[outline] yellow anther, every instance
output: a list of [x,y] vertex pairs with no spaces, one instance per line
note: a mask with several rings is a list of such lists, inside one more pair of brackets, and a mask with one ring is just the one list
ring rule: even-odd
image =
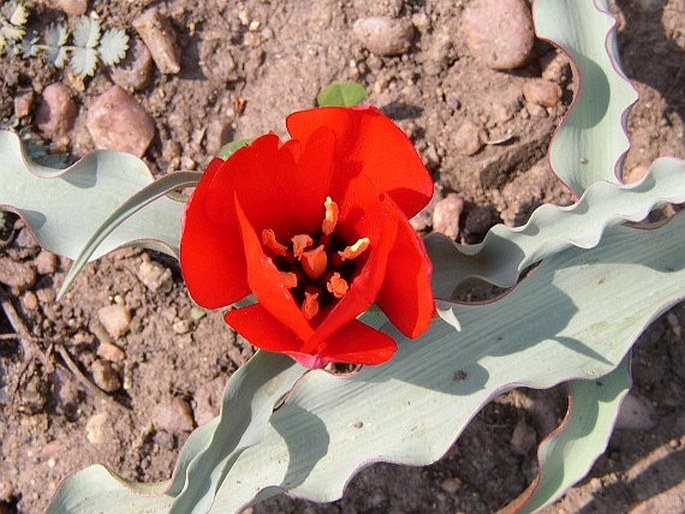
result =
[[327,235],[331,235],[333,233],[338,221],[338,206],[329,195],[326,199],[324,203],[325,211],[325,215],[324,219],[322,223],[322,230],[323,234]]
[[343,261],[346,260],[351,260],[356,258],[366,251],[370,244],[370,240],[368,237],[360,238],[360,239],[352,245],[347,246],[344,250],[338,252]]

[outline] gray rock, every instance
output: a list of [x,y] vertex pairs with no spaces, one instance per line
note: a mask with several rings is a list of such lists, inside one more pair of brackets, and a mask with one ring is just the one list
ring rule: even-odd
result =
[[535,429],[529,425],[524,418],[520,418],[517,423],[512,434],[511,441],[512,448],[518,453],[522,455],[527,455],[535,447],[537,442]]
[[469,5],[464,14],[464,19],[467,43],[472,56],[489,67],[504,70],[520,67],[526,63],[532,51],[535,37],[532,18],[529,7],[524,0],[476,0]]
[[433,213],[432,223],[434,232],[441,233],[452,239],[456,239],[459,235],[459,227],[460,219],[464,206],[464,201],[461,197],[454,193],[450,193],[444,198],[436,203]]
[[86,437],[89,442],[93,444],[99,444],[105,441],[105,431],[108,424],[108,416],[106,412],[97,413],[90,417],[86,423]]
[[226,377],[220,376],[212,380],[201,384],[195,392],[193,399],[195,403],[195,418],[198,425],[203,425],[218,415],[221,407],[222,393],[226,383]]
[[19,91],[14,98],[14,112],[16,117],[20,118],[28,116],[31,112],[33,108],[35,100],[35,93],[31,90],[26,90],[22,91]]
[[110,363],[104,360],[95,360],[91,366],[91,371],[94,383],[105,392],[110,393],[117,391],[121,386],[121,379],[118,374],[113,368]]
[[54,273],[57,269],[58,264],[58,260],[56,255],[46,250],[42,250],[38,255],[35,260],[36,268],[39,274],[48,275]]
[[373,54],[381,56],[390,56],[402,54],[408,50],[415,36],[415,29],[412,23],[408,20],[388,18],[389,17],[370,17],[358,19],[353,26],[353,35]]
[[121,362],[125,360],[126,356],[125,352],[120,348],[114,344],[108,341],[102,341],[99,345],[96,354],[100,357],[108,361],[113,362]]
[[172,284],[172,274],[170,269],[166,268],[160,264],[152,261],[143,261],[138,269],[137,276],[142,283],[152,292],[161,291],[168,291]]
[[145,89],[151,81],[153,69],[153,62],[151,54],[147,47],[141,40],[136,38],[133,41],[125,59],[121,64],[111,69],[110,74],[112,81],[123,88],[132,91],[137,91]]
[[177,397],[173,397],[163,401],[155,406],[152,412],[152,421],[157,428],[173,433],[182,432],[188,432],[192,431],[195,425],[192,410],[188,402],[181,398]]
[[424,56],[423,70],[429,75],[434,76],[439,74],[442,70],[446,68],[449,62],[452,49],[452,42],[448,33],[438,33],[433,36],[429,43],[428,48]]
[[542,79],[535,80],[531,80],[525,83],[522,89],[525,99],[529,102],[544,107],[554,107],[559,101],[561,99],[562,93],[561,87],[556,83]]
[[625,397],[621,405],[616,422],[616,429],[641,430],[648,430],[656,427],[658,418],[655,407],[649,401],[635,395],[630,391]]
[[150,52],[153,60],[162,74],[175,74],[180,72],[181,68],[181,54],[176,41],[176,35],[168,20],[160,16],[155,8],[148,10],[132,21],[133,25],[140,35]]
[[32,291],[27,291],[24,295],[21,300],[22,306],[25,310],[30,311],[35,310],[39,307],[39,303],[36,294]]
[[152,119],[138,102],[120,86],[116,85],[99,96],[89,108],[87,118],[87,128],[97,148],[111,149],[130,153],[140,157],[144,154],[153,138],[155,133],[155,127]]
[[478,123],[471,120],[467,120],[457,129],[452,138],[454,150],[459,154],[467,156],[472,156],[479,152],[484,147],[485,133],[484,128]]
[[36,124],[41,131],[47,136],[51,138],[57,138],[65,136],[73,127],[77,113],[77,109],[69,90],[66,86],[60,83],[53,83],[45,88],[41,96],[41,102],[36,113]]
[[122,336],[127,331],[131,321],[131,314],[125,306],[117,304],[114,304],[103,307],[98,310],[98,317],[100,322],[110,336],[116,339]]

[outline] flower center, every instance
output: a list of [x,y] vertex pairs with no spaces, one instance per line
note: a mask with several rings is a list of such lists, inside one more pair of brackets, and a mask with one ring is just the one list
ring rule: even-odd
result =
[[262,244],[278,269],[305,317],[310,320],[330,310],[347,292],[353,279],[364,264],[366,251],[371,243],[369,237],[362,237],[352,244],[348,244],[336,234],[338,219],[338,205],[328,196],[324,203],[324,218],[321,225],[321,230],[313,234],[297,234],[291,238],[289,245],[281,244],[272,229],[263,229],[262,234]]

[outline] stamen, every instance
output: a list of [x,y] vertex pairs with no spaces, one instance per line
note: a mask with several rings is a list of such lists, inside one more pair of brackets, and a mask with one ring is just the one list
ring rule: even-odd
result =
[[360,239],[352,245],[347,246],[343,251],[339,251],[338,253],[343,260],[351,260],[356,258],[366,251],[370,244],[370,240],[368,237],[360,238]]
[[292,272],[285,272],[281,271],[280,273],[283,280],[285,284],[288,289],[293,289],[297,287],[298,282],[297,275]]
[[279,243],[276,238],[274,231],[271,229],[264,229],[262,232],[262,241],[263,245],[267,247],[275,255],[286,256],[287,252],[287,247]]
[[339,273],[335,272],[329,279],[327,283],[327,290],[339,299],[345,295],[349,288],[347,281],[341,277]]
[[326,199],[324,203],[325,211],[325,215],[324,219],[322,223],[322,230],[323,234],[328,235],[332,234],[336,226],[338,219],[338,206],[329,195]]
[[319,292],[315,290],[311,291],[307,290],[309,291],[305,291],[305,298],[301,306],[301,310],[307,320],[311,320],[318,314],[319,310],[319,304],[318,300]]
[[313,241],[312,237],[306,234],[298,234],[291,238],[293,245],[294,256],[300,259],[302,254],[305,250],[313,245]]
[[303,252],[300,260],[302,268],[309,277],[313,280],[318,280],[326,271],[328,263],[328,259],[323,244],[314,249]]

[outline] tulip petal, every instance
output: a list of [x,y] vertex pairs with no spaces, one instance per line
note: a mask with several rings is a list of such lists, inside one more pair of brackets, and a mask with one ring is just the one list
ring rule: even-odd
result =
[[270,257],[265,254],[260,240],[242,208],[237,196],[235,200],[236,212],[244,246],[244,250],[247,266],[247,278],[250,288],[264,308],[284,325],[290,328],[299,339],[306,340],[311,336],[314,330],[306,319],[292,296],[287,278],[280,272]]
[[397,349],[397,345],[393,338],[357,320],[353,320],[332,335],[326,342],[320,353],[320,358],[327,362],[337,362],[372,365],[380,364],[389,360]]
[[307,110],[294,113],[287,118],[286,123],[289,132],[293,138],[306,142],[313,136],[318,128],[325,126],[333,130],[337,136],[336,154],[339,159],[359,164],[362,172],[371,178],[380,190],[387,192],[408,218],[418,213],[430,200],[433,194],[433,182],[414,147],[402,130],[376,108],[368,106],[354,109],[335,107],[327,107]]
[[435,307],[430,278],[432,270],[432,264],[426,252],[425,246],[407,220],[397,216],[397,235],[387,264],[384,281],[377,298],[376,302],[396,327],[408,337],[415,338],[422,334],[428,327],[435,311]]
[[292,331],[271,314],[259,303],[242,308],[231,310],[224,315],[225,321],[253,345],[265,350],[275,352],[297,352],[304,342]]
[[246,266],[240,233],[236,221],[230,222],[231,218],[236,219],[232,205],[224,218],[227,223],[220,223],[209,217],[206,209],[207,197],[213,181],[225,162],[220,159],[214,159],[209,165],[191,198],[185,211],[180,249],[180,261],[184,277],[191,296],[201,306],[212,309],[226,306],[243,298],[250,292],[247,280]]

